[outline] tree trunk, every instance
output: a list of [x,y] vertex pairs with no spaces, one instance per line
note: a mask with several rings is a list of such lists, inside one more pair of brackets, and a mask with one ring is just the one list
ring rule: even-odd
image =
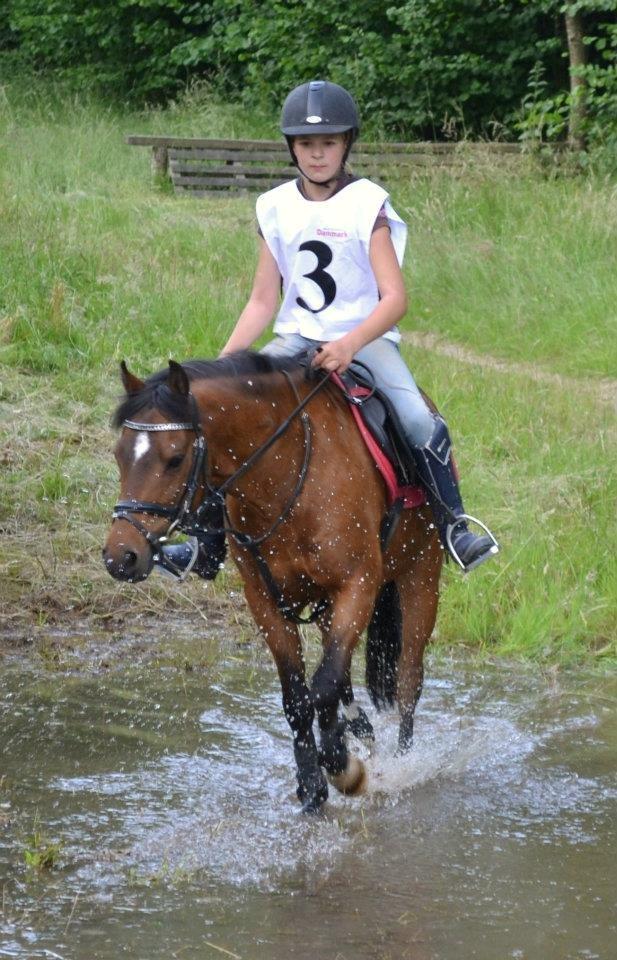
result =
[[586,79],[580,75],[580,71],[587,63],[587,49],[583,41],[584,33],[581,13],[572,11],[566,8],[565,15],[565,22],[569,54],[569,66],[571,99],[569,116],[568,139],[570,146],[577,150],[585,150],[584,130],[586,115]]

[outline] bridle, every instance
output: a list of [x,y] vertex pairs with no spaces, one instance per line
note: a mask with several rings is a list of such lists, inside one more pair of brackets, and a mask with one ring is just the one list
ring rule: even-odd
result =
[[[112,516],[113,520],[124,520],[130,524],[142,535],[149,545],[154,555],[163,556],[161,549],[164,544],[176,530],[191,533],[198,519],[199,509],[195,512],[191,509],[202,475],[205,482],[207,451],[206,439],[203,433],[194,396],[189,391],[188,398],[191,414],[191,422],[150,423],[125,420],[122,425],[131,430],[142,432],[194,431],[195,435],[192,448],[192,460],[190,470],[184,488],[176,505],[170,506],[154,502],[133,499],[117,501]],[[135,518],[134,514],[144,514],[166,518],[170,521],[167,528],[162,534],[156,535]]]
[[[133,431],[161,432],[186,430],[194,432],[191,467],[183,490],[175,506],[167,506],[159,503],[132,499],[118,501],[111,518],[128,522],[144,537],[160,564],[176,573],[178,568],[163,554],[162,547],[173,533],[178,531],[199,537],[205,534],[228,533],[243,547],[253,555],[268,589],[284,616],[297,622],[313,622],[327,606],[327,601],[320,600],[309,619],[301,619],[286,602],[259,548],[286,519],[303,488],[308,469],[312,447],[310,421],[304,409],[310,401],[329,381],[329,376],[324,376],[302,401],[288,372],[282,371],[293,391],[297,406],[271,436],[222,483],[215,487],[208,481],[208,446],[202,428],[195,396],[189,391],[187,397],[190,408],[191,420],[186,422],[152,423],[124,420],[123,426]],[[302,421],[304,445],[303,459],[293,491],[275,521],[265,533],[254,537],[232,527],[225,505],[225,494],[233,494],[232,488],[273,445],[286,431],[298,415]],[[155,535],[136,518],[134,514],[144,514],[169,519],[168,528],[161,535]],[[227,523],[223,526],[213,526],[208,521],[208,515],[220,516],[221,509]],[[200,484],[208,494],[194,510],[192,505]]]

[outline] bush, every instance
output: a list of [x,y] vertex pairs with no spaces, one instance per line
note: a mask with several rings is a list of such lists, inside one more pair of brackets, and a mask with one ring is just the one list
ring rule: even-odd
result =
[[[544,113],[567,115],[568,72],[561,0],[393,0],[389,6],[377,0],[357,0],[342,13],[339,0],[211,0],[206,4],[176,0],[49,0],[42,9],[41,0],[9,0],[0,16],[0,46],[15,48],[35,67],[68,71],[75,81],[127,100],[165,101],[195,80],[206,80],[219,95],[273,112],[289,89],[305,78],[324,76],[350,87],[361,104],[366,133],[406,138],[515,137],[517,122],[527,135]],[[589,135],[594,139],[606,138],[606,130],[615,132],[615,30],[605,13],[615,0],[581,0],[589,28]],[[536,93],[521,106],[530,76],[536,78]],[[551,132],[561,135],[563,127],[551,117]],[[544,86],[542,98],[537,97],[539,76]],[[542,137],[550,124],[540,122]]]

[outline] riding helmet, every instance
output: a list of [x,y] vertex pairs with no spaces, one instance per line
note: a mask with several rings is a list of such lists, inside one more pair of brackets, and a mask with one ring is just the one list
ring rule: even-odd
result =
[[349,92],[337,84],[329,81],[316,80],[297,86],[287,97],[282,108],[281,129],[286,138],[311,134],[335,134],[347,132],[351,133],[350,145],[357,137],[359,132],[359,117],[357,107],[353,98]]

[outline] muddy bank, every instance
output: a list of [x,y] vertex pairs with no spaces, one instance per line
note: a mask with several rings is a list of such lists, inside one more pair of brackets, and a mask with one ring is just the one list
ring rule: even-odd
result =
[[240,593],[232,590],[232,595],[213,595],[197,609],[186,603],[170,603],[168,609],[161,609],[158,603],[153,610],[131,608],[130,604],[119,604],[113,613],[84,615],[84,611],[67,611],[48,609],[45,616],[36,618],[25,610],[20,617],[0,623],[0,663],[21,659],[51,670],[107,671],[129,664],[133,666],[154,663],[176,667],[189,671],[210,666],[222,648],[244,649],[249,645],[259,651],[263,646]]

